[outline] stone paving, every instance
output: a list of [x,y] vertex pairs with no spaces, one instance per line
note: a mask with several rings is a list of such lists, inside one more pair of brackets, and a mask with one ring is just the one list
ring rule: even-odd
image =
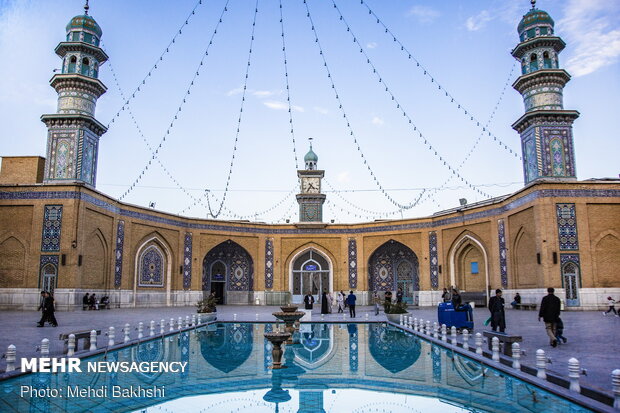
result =
[[[523,336],[522,348],[527,352],[522,358],[522,363],[534,367],[536,349],[543,348],[552,362],[549,366],[550,371],[566,377],[568,373],[567,360],[576,357],[588,374],[580,379],[582,384],[611,394],[611,371],[620,367],[620,318],[611,315],[603,316],[600,311],[578,311],[562,312],[567,343],[554,348],[549,345],[543,322],[538,322],[537,311],[507,309],[506,313],[507,333]],[[37,357],[36,348],[44,337],[50,339],[50,355],[61,355],[64,343],[58,339],[59,334],[83,330],[101,329],[103,335],[111,325],[116,328],[116,343],[123,341],[122,329],[125,323],[131,324],[131,338],[137,337],[136,326],[143,321],[147,335],[149,322],[155,319],[157,326],[162,318],[168,323],[170,318],[184,317],[195,313],[195,307],[118,309],[94,311],[56,312],[59,327],[36,328],[41,313],[32,311],[0,311],[0,352],[4,352],[10,343],[17,346],[17,357]],[[257,312],[259,321],[276,321],[271,312],[279,311],[279,307],[257,306],[218,306],[218,320],[232,321],[235,313],[238,321],[255,322]],[[356,321],[364,322],[368,313],[368,321],[386,320],[382,312],[376,317],[371,307],[358,307]],[[489,328],[482,325],[489,315],[488,309],[479,308],[474,311],[475,333]],[[426,320],[437,321],[437,312],[435,308],[426,307],[412,310],[413,316]],[[325,315],[325,321],[343,321],[341,313]],[[312,321],[321,321],[320,311],[315,304]],[[0,362],[0,371],[4,371],[6,362],[3,358]],[[100,336],[99,343],[107,343],[107,337]],[[351,320],[346,313],[345,320]]]

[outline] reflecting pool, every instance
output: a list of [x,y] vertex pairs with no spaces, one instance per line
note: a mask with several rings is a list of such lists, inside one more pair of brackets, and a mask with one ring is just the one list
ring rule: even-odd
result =
[[[248,324],[216,323],[208,326],[167,337],[154,339],[131,347],[90,358],[83,361],[172,362],[187,363],[182,372],[83,373],[31,374],[1,382],[0,411],[39,412],[75,411],[151,412],[353,412],[584,412],[588,410],[536,387],[494,370],[483,367],[477,362],[444,349],[394,327],[383,324],[302,324],[298,344],[286,346],[283,361],[287,368],[271,371],[271,345],[262,335],[274,329],[276,324]],[[36,390],[77,388],[94,389],[107,389],[107,395],[90,393],[87,397],[38,397],[21,391],[24,387]],[[112,387],[123,389],[141,389],[145,392],[132,393],[127,397],[112,397]],[[147,395],[149,389],[160,390]]]

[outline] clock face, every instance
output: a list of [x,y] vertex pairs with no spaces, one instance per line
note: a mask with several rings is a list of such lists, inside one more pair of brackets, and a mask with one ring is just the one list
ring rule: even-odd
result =
[[302,181],[302,192],[305,193],[320,193],[320,178],[312,177],[308,178],[303,178]]

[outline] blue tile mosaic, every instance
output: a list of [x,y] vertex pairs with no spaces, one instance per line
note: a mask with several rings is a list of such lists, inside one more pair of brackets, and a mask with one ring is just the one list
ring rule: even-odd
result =
[[357,288],[357,245],[355,239],[350,239],[348,243],[348,261],[349,279],[349,288],[353,290]]
[[559,244],[559,250],[578,250],[579,248],[575,204],[569,203],[558,203],[556,206],[557,224],[558,228]]
[[192,233],[185,233],[184,244],[184,250],[183,273],[183,289],[191,289],[192,265]]
[[56,252],[60,251],[60,246],[62,223],[63,209],[63,205],[45,205],[44,210],[42,236],[41,252]]
[[500,219],[498,222],[498,232],[499,258],[499,262],[501,281],[503,288],[507,288],[508,286],[507,256],[506,240],[505,233],[505,227],[504,220]]
[[115,273],[114,284],[115,288],[120,288],[122,280],[123,253],[124,239],[124,229],[125,223],[123,220],[119,220],[117,224],[117,231],[115,253]]
[[429,234],[429,252],[430,258],[429,262],[430,268],[430,276],[431,288],[436,289],[439,287],[438,262],[438,256],[437,235],[435,231],[431,231]]
[[273,289],[274,260],[273,240],[268,238],[265,242],[265,289]]

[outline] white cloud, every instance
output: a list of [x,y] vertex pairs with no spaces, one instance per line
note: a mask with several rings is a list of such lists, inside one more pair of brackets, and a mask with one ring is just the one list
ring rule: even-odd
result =
[[251,94],[257,97],[262,98],[272,96],[281,93],[281,91],[260,90],[255,91],[252,91]]
[[[271,109],[278,110],[288,110],[288,106],[286,103],[278,101],[268,100],[270,101],[264,101],[263,104],[269,108]],[[303,107],[292,105],[291,107],[293,111],[301,112],[305,111]]]
[[350,172],[348,171],[344,171],[337,174],[337,181],[341,183],[346,183],[350,182]]
[[320,107],[316,106],[318,107],[314,107],[313,110],[319,113],[324,115],[328,114],[328,110],[326,108]]
[[379,45],[375,42],[371,42],[367,43],[366,47],[370,49],[373,49],[377,47]]
[[617,62],[620,55],[620,28],[618,24],[620,12],[620,3],[613,0],[569,0],[564,8],[565,16],[557,22],[556,26],[569,43],[568,51],[572,53],[566,62],[566,69],[576,77],[587,75],[603,67]]
[[380,126],[384,124],[384,120],[381,118],[377,116],[374,116],[371,121],[371,123],[375,125]]
[[243,92],[243,88],[242,87],[238,87],[228,91],[226,94],[227,96],[231,96],[239,94]]
[[421,23],[427,24],[431,23],[440,16],[440,13],[436,10],[430,7],[424,6],[416,5],[409,10],[407,14],[409,16],[413,16]]
[[492,15],[486,10],[484,10],[475,16],[470,16],[466,21],[465,25],[468,31],[477,31],[485,27],[487,23],[493,19]]

